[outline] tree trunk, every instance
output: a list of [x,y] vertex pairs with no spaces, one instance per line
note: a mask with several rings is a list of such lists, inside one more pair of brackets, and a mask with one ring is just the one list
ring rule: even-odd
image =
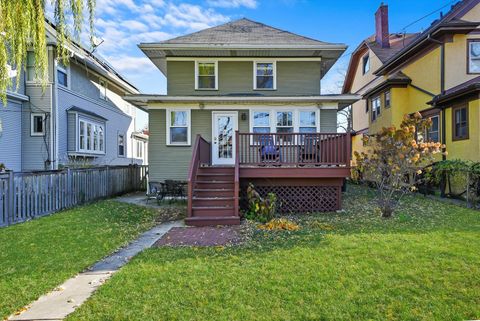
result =
[[391,218],[393,215],[393,208],[391,206],[387,205],[381,207],[382,218]]

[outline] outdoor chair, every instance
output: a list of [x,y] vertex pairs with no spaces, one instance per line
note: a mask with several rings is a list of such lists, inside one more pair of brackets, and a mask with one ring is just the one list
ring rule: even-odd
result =
[[261,146],[259,149],[260,156],[261,160],[263,163],[268,162],[279,162],[280,160],[280,148],[274,144],[274,139],[273,135],[261,135],[259,138],[259,145]]
[[318,141],[318,137],[315,135],[308,135],[304,136],[303,141],[299,146],[299,163],[302,165],[310,163],[314,163],[315,164],[319,162],[320,150],[320,146]]
[[156,199],[158,202],[158,197],[160,192],[162,189],[162,183],[153,181],[149,181],[151,182],[148,182],[148,190],[146,194],[147,198],[146,202],[148,205],[149,200],[154,199]]

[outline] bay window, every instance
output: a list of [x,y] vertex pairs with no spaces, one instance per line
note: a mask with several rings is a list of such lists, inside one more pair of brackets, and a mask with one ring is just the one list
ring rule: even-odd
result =
[[167,145],[190,145],[191,127],[191,121],[190,110],[167,110],[167,127]]
[[374,121],[380,116],[381,105],[381,101],[380,96],[378,96],[371,99],[371,120]]
[[78,119],[77,136],[78,134],[78,149],[80,152],[96,154],[105,154],[105,124],[99,121],[96,121],[85,117],[79,116]]

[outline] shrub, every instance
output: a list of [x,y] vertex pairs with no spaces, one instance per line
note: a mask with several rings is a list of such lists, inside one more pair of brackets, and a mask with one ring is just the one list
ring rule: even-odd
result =
[[269,193],[266,198],[262,198],[258,192],[254,188],[253,184],[249,184],[247,191],[247,196],[248,200],[249,208],[246,214],[246,218],[260,222],[265,223],[269,221],[274,218],[276,211],[277,199],[275,194]]

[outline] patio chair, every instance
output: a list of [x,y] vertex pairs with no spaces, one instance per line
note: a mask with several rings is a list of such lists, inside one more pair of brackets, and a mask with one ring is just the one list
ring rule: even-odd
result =
[[280,160],[280,148],[274,144],[274,139],[273,135],[261,135],[259,138],[259,143],[261,147],[259,149],[260,157],[262,162],[279,162]]
[[299,163],[302,165],[310,163],[315,163],[319,162],[320,148],[317,135],[307,135],[303,137],[303,142],[299,146]]
[[148,189],[146,194],[147,198],[146,202],[148,205],[149,200],[154,199],[158,200],[159,195],[163,188],[162,187],[162,183],[154,181],[150,181],[149,183],[148,181]]
[[184,199],[186,198],[186,187],[187,183],[183,181],[173,180],[165,180],[164,187],[164,196],[169,196],[173,198],[177,198]]

